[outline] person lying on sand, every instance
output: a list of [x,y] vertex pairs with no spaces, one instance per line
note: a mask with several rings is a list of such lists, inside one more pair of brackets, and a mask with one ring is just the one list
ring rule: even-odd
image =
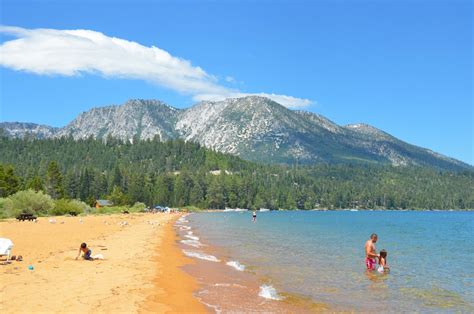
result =
[[95,259],[91,256],[92,252],[91,249],[88,248],[86,243],[82,243],[79,249],[78,256],[76,257],[76,261],[80,256],[82,251],[84,260],[93,260]]

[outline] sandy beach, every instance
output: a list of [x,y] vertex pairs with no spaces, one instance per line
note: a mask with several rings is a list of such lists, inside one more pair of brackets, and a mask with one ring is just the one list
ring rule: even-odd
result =
[[[105,313],[118,312],[136,313],[153,312],[165,313],[172,312],[206,312],[206,308],[192,295],[197,286],[195,279],[180,269],[182,265],[192,263],[190,259],[183,256],[175,243],[174,221],[177,216],[165,214],[133,214],[127,215],[92,216],[80,217],[54,217],[40,218],[37,223],[8,220],[0,222],[0,237],[10,238],[14,242],[13,255],[23,255],[23,262],[14,261],[10,264],[0,266],[0,313],[61,312],[101,312]],[[104,260],[93,261],[75,260],[81,242],[86,242],[92,250],[92,255],[103,254]],[[31,264],[33,270],[28,269]]]

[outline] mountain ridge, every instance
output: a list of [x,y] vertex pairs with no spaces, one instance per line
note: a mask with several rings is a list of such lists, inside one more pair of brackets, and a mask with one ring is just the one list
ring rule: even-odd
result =
[[342,126],[319,114],[300,110],[291,110],[267,98],[259,96],[249,96],[240,98],[231,98],[220,101],[203,101],[186,109],[178,109],[158,100],[132,99],[121,105],[115,105],[93,108],[80,114],[66,126],[57,128],[30,123],[10,122],[0,122],[0,127],[7,136],[16,137],[31,136],[35,138],[56,138],[72,136],[76,140],[92,137],[106,139],[110,137],[131,141],[138,138],[143,140],[152,139],[159,135],[160,140],[179,139],[196,142],[206,147],[225,153],[236,155],[248,160],[271,163],[370,163],[391,164],[397,166],[417,165],[449,170],[474,170],[471,165],[426,149],[405,142],[379,129],[364,123],[359,123]]

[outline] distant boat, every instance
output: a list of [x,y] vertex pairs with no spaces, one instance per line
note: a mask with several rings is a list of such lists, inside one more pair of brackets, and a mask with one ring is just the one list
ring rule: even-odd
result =
[[271,210],[267,208],[260,208],[259,211],[262,212],[268,212]]

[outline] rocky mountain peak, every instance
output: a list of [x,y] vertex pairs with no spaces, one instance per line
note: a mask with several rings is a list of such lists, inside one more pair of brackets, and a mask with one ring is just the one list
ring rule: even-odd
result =
[[54,137],[57,132],[58,132],[59,128],[57,128],[45,125],[31,123],[21,122],[0,122],[0,127],[6,135],[12,137],[23,138],[27,136],[32,136],[32,137],[41,139],[44,138],[49,138]]
[[390,141],[394,141],[397,139],[395,138],[389,134],[379,129],[368,124],[362,123],[358,123],[356,124],[350,124],[345,126],[345,128],[362,135],[370,136],[374,139],[385,140]]
[[130,99],[123,104],[118,106],[119,107],[123,106],[124,107],[136,108],[142,106],[153,106],[160,107],[168,109],[172,111],[178,111],[179,109],[173,107],[159,100],[151,99]]
[[175,138],[175,133],[174,126],[179,110],[157,100],[132,99],[121,105],[96,108],[82,113],[75,119],[65,127],[58,132],[58,136],[71,136],[76,139],[83,139],[91,136],[95,138],[105,138],[110,136],[124,140],[130,140],[136,136],[142,139],[152,139],[157,135],[164,140]]
[[412,165],[428,166],[443,169],[472,169],[472,166],[420,147],[408,144],[372,126],[363,123],[341,126],[321,115],[309,112],[291,110],[267,98],[259,96],[248,96],[240,98],[231,98],[220,101],[203,101],[187,109],[177,109],[158,100],[132,99],[122,105],[94,108],[81,114],[64,128],[57,129],[39,125],[20,123],[0,123],[8,136],[19,137],[30,134],[39,138],[70,136],[76,139],[82,139],[90,137],[105,139],[109,136],[129,141],[137,136],[141,139],[151,139],[158,135],[163,140],[178,138],[199,143],[204,146],[222,152],[237,155],[245,159],[262,162],[287,163],[313,163],[317,162],[336,163],[369,163],[390,164],[399,166]]

